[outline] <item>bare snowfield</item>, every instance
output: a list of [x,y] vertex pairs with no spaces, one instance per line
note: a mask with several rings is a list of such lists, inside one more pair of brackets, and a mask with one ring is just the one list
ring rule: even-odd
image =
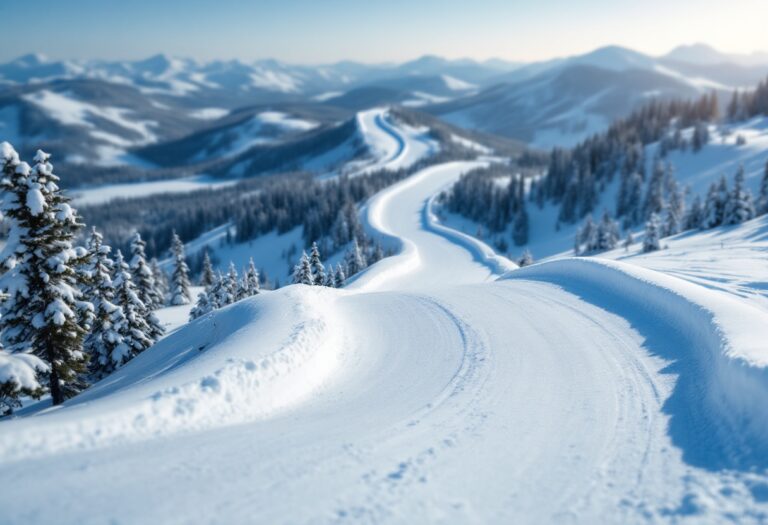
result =
[[[291,286],[236,303],[182,327],[108,378],[60,408],[0,424],[0,478],[9,489],[0,493],[4,523],[532,523],[765,522],[768,518],[768,417],[763,404],[768,392],[768,318],[759,303],[667,270],[664,256],[685,258],[684,239],[648,258],[648,269],[622,261],[562,259],[519,269],[474,238],[441,225],[433,211],[433,196],[479,162],[456,162],[430,167],[374,196],[363,211],[367,230],[400,252],[370,267],[344,290]],[[736,241],[765,230],[757,221],[723,234]],[[740,251],[755,267],[765,251]]]

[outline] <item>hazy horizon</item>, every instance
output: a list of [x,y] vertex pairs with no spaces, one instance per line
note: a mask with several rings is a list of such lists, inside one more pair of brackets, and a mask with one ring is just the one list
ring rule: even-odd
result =
[[402,0],[361,4],[350,0],[332,0],[325,2],[294,0],[249,3],[233,0],[152,3],[148,0],[138,0],[128,5],[114,1],[76,0],[66,3],[49,0],[31,0],[23,3],[1,5],[0,16],[5,22],[6,43],[0,50],[0,60],[7,61],[33,51],[55,59],[135,60],[160,53],[203,60],[226,59],[253,60],[271,58],[294,64],[326,64],[346,60],[372,64],[402,62],[430,54],[450,59],[468,58],[474,60],[499,59],[512,62],[531,62],[585,53],[607,45],[615,45],[658,56],[682,44],[703,42],[725,53],[748,54],[765,50],[762,21],[768,13],[768,6],[758,0],[735,0],[724,7],[722,2],[685,0],[670,4],[661,0],[651,0],[641,5],[625,6],[603,0],[585,0],[576,5],[560,0],[546,0],[533,5],[492,0],[479,0],[470,9],[457,0],[424,0],[416,4]]
[[37,50],[31,50],[3,59],[3,63],[30,56],[35,56],[50,61],[73,60],[116,61],[132,61],[143,60],[158,56],[166,56],[170,58],[186,59],[203,62],[239,60],[245,63],[263,60],[274,60],[295,66],[317,66],[330,65],[346,62],[352,62],[370,66],[383,66],[397,65],[430,57],[452,61],[473,61],[479,63],[497,61],[522,65],[583,55],[603,49],[610,48],[621,48],[645,54],[652,57],[659,57],[664,56],[678,48],[698,46],[706,46],[724,54],[744,57],[768,55],[768,49],[758,49],[744,53],[721,49],[706,42],[683,42],[661,53],[649,53],[619,44],[608,43],[576,53],[550,56],[535,60],[526,61],[497,56],[478,58],[467,56],[450,57],[433,53],[424,53],[406,57],[399,60],[365,61],[341,57],[335,60],[324,62],[297,62],[285,60],[270,56],[247,59],[235,57],[218,57],[200,58],[193,56],[170,53],[162,50],[158,50],[141,56],[133,57],[78,57],[56,56]]

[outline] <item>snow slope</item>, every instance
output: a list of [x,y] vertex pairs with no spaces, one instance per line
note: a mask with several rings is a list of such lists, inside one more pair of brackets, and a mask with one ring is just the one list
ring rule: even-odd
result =
[[564,259],[519,270],[480,242],[441,226],[432,210],[433,196],[477,163],[461,162],[430,167],[374,196],[363,213],[367,229],[401,252],[373,266],[341,291],[292,286],[240,302],[179,329],[106,380],[57,410],[0,424],[0,482],[14,489],[0,492],[3,521],[10,523],[192,522],[331,523],[532,523],[761,522],[768,518],[767,421],[761,402],[766,394],[765,312],[721,292],[622,263]]
[[418,129],[410,127],[402,123],[393,124],[389,117],[388,110],[384,108],[379,108],[360,112],[356,115],[356,121],[358,132],[370,154],[370,158],[357,162],[349,163],[343,170],[353,175],[358,175],[381,170],[388,170],[392,171],[408,168],[424,158],[437,152],[439,144],[428,136],[428,129]]

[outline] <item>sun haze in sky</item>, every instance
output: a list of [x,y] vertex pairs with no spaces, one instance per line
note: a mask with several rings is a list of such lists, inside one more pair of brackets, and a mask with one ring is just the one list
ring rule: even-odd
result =
[[3,22],[4,43],[0,48],[0,59],[7,60],[35,50],[54,58],[79,58],[136,59],[160,52],[202,59],[244,59],[273,58],[296,63],[324,63],[347,59],[368,62],[402,61],[426,54],[483,59],[495,57],[518,61],[530,61],[582,53],[607,44],[621,45],[652,54],[661,54],[682,43],[705,42],[726,52],[748,53],[766,48],[764,23],[768,17],[768,2],[761,0],[647,0],[643,2],[607,0],[540,0],[535,2],[512,0],[295,0],[131,0],[26,0],[0,3],[0,18]]

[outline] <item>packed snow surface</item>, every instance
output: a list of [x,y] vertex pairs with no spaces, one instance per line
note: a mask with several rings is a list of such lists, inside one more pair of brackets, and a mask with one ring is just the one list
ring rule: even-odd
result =
[[373,266],[342,290],[291,286],[236,303],[178,329],[116,373],[58,409],[0,424],[0,481],[11,490],[0,491],[4,523],[196,522],[255,523],[535,523],[764,522],[768,517],[768,420],[764,406],[768,388],[765,310],[726,292],[624,262],[563,259],[519,269],[477,240],[442,225],[433,211],[434,195],[479,162],[456,162],[430,167],[374,196],[362,212],[367,230],[400,253]]

